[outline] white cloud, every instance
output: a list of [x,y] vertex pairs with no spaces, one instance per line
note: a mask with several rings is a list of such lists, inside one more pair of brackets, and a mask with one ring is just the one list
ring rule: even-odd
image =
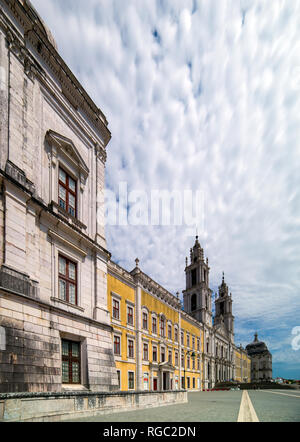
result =
[[[34,4],[54,34],[63,57],[108,118],[112,139],[108,147],[107,185],[117,192],[119,181],[127,181],[129,189],[144,190],[150,195],[151,189],[201,189],[205,191],[205,232],[200,232],[200,241],[211,264],[211,286],[218,287],[223,269],[233,294],[235,315],[242,320],[263,320],[266,329],[287,320],[293,325],[299,325],[300,301],[299,293],[300,279],[300,186],[299,180],[300,158],[300,83],[297,79],[300,63],[299,54],[300,2],[227,0],[209,1],[129,1],[117,0],[55,1],[32,0]],[[194,239],[186,237],[184,228],[168,227],[128,227],[107,227],[108,245],[115,259],[128,269],[134,267],[134,260],[138,255],[142,269],[173,292],[184,288],[184,263]],[[249,328],[249,340],[253,329]]]

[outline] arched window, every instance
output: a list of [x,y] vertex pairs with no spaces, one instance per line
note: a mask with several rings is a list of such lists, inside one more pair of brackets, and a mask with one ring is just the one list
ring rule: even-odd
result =
[[197,306],[197,295],[195,294],[193,294],[191,298],[191,308],[192,312],[194,310],[196,310]]

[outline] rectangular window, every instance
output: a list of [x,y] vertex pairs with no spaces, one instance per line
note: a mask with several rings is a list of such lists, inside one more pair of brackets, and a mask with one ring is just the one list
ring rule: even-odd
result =
[[200,341],[198,337],[197,342],[197,351],[200,351]]
[[161,348],[161,362],[164,362],[165,360],[165,348]]
[[198,357],[197,362],[197,370],[200,370],[200,360]]
[[195,358],[192,358],[192,367],[194,371],[195,369]]
[[168,361],[171,365],[172,363],[172,352],[173,351],[169,350],[168,355]]
[[161,337],[165,337],[165,323],[163,318],[161,318],[160,323],[160,333]]
[[143,329],[146,329],[147,331],[148,327],[148,317],[147,313],[143,313]]
[[194,351],[195,347],[195,339],[196,338],[192,337],[192,348]]
[[62,383],[73,384],[80,384],[80,343],[66,340],[62,340]]
[[191,346],[190,345],[190,337],[188,333],[187,335],[187,347]]
[[155,334],[157,333],[157,321],[156,317],[152,317],[152,333]]
[[148,344],[145,344],[144,342],[143,349],[143,360],[148,361]]
[[133,325],[133,308],[128,306],[127,309],[127,321],[128,325]]
[[184,333],[182,330],[181,335],[181,345],[184,345]]
[[157,347],[155,346],[153,346],[153,350],[152,357],[153,362],[157,362]]
[[178,352],[175,352],[175,366],[178,366]]
[[178,342],[178,331],[177,327],[175,328],[174,329],[174,338],[175,342]]
[[182,353],[181,358],[181,365],[183,369],[184,367],[184,356]]
[[169,323],[168,328],[168,339],[171,340],[172,338],[172,327]]
[[68,302],[72,304],[77,305],[77,264],[64,257],[59,254],[58,260],[59,258],[59,298],[64,301]]
[[187,387],[189,390],[190,386],[190,377],[187,377]]
[[193,376],[193,389],[195,389],[195,378]]
[[187,369],[190,369],[190,356],[187,356]]
[[119,320],[120,318],[120,302],[118,300],[114,299],[113,300],[113,318]]
[[128,389],[130,389],[131,390],[135,388],[134,385],[134,372],[130,372],[132,371],[128,372]]
[[128,341],[128,357],[130,358],[134,358],[134,341],[130,339]]
[[114,336],[114,354],[116,355],[120,355],[120,337],[118,336]]
[[74,217],[78,216],[77,215],[76,200],[77,202],[77,185],[76,181],[67,174],[63,169],[59,168],[59,184],[58,182],[59,189],[59,206],[65,210]]

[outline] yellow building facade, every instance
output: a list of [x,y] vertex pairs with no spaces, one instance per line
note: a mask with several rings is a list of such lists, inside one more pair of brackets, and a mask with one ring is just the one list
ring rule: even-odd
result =
[[[212,351],[213,345],[206,349],[205,340],[206,327],[191,315],[183,310],[178,296],[173,295],[140,270],[138,259],[135,267],[130,273],[112,261],[108,263],[107,287],[108,295],[108,307],[111,317],[114,356],[118,377],[119,387],[121,391],[135,390],[140,391],[151,391],[187,389],[191,391],[197,391],[213,387],[218,379],[208,379],[209,375],[208,371],[214,373],[212,369],[208,370],[207,360],[213,368],[214,362]],[[244,350],[238,349],[234,353],[237,362],[236,379],[240,382],[240,363],[249,363]]]
[[251,360],[250,358],[244,350],[243,348],[239,347],[238,346],[235,350],[235,380],[242,383],[247,383],[251,382]]

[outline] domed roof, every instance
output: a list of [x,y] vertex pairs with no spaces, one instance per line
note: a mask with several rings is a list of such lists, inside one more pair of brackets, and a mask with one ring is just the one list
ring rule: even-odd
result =
[[261,341],[258,341],[258,335],[256,332],[254,336],[254,341],[246,346],[246,350],[249,355],[260,354],[258,353],[268,352],[268,349],[265,343]]

